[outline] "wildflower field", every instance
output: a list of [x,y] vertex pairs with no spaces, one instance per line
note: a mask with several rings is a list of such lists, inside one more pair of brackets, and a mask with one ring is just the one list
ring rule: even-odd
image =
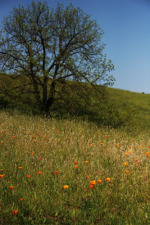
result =
[[17,113],[13,115],[2,111],[0,114],[0,224],[6,225],[11,224],[17,225],[32,224],[36,225],[41,224],[80,224],[84,225],[89,224],[112,224],[116,225],[137,224],[146,225],[150,223],[149,196],[150,185],[149,178],[149,162],[150,138],[148,134],[141,133],[135,134],[108,128],[99,128],[94,124],[82,121],[72,120],[66,120],[46,119],[39,117],[31,117],[22,115]]

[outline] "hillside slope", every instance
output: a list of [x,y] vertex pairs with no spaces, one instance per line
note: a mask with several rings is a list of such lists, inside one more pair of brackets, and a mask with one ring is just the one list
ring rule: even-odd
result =
[[111,100],[116,102],[121,107],[123,107],[124,104],[126,104],[134,108],[135,110],[135,116],[137,119],[139,123],[140,127],[148,129],[150,129],[150,94],[146,94],[142,93],[133,92],[125,90],[112,88],[107,88],[109,95]]
[[[56,94],[56,98],[61,99],[55,103],[51,110],[51,115],[55,117],[76,117],[85,118],[100,125],[109,125],[115,128],[118,127],[133,124],[141,129],[150,130],[150,94],[146,94],[133,92],[119,89],[97,86],[99,92],[97,93],[90,85],[83,83],[72,81],[67,81],[69,85],[65,86],[62,84],[57,84],[57,88],[56,92],[64,91],[61,95]],[[0,81],[0,109],[9,109],[13,110],[16,109],[24,113],[28,113],[39,114],[39,110],[37,106],[35,96],[34,96],[32,87],[25,87],[25,89],[16,89],[16,86],[20,86],[25,81],[23,76],[17,81],[10,76],[1,74]],[[42,97],[42,91],[41,94]]]

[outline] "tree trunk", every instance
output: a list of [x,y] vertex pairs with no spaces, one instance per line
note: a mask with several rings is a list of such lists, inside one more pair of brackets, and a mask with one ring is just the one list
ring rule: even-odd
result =
[[55,90],[56,82],[53,80],[51,84],[49,95],[49,97],[45,102],[45,104],[43,104],[43,110],[46,116],[50,116],[50,110],[55,100]]

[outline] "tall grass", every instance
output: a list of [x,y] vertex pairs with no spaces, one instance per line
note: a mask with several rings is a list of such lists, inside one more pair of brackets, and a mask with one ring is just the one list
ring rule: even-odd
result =
[[49,120],[39,117],[31,117],[18,114],[11,115],[5,112],[0,112],[0,199],[0,222],[5,225],[10,224],[78,224],[123,224],[138,224],[147,225],[149,221],[149,216],[148,212],[149,208],[149,153],[150,140],[148,135],[144,134],[130,136],[130,135],[123,131],[119,132],[113,129],[99,128],[94,124],[86,122],[74,120]]

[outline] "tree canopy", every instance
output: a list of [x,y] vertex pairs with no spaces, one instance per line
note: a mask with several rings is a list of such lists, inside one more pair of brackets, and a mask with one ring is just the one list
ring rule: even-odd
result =
[[[45,112],[49,112],[54,102],[61,98],[63,99],[63,88],[57,89],[58,85],[69,85],[68,80],[80,82],[86,82],[93,85],[109,85],[113,84],[114,80],[113,76],[108,73],[114,69],[114,67],[111,60],[107,60],[106,56],[103,52],[105,44],[102,41],[103,30],[99,26],[96,21],[92,20],[90,16],[82,11],[80,8],[76,8],[71,4],[65,8],[62,4],[58,3],[56,9],[50,9],[47,3],[36,2],[32,1],[26,8],[22,6],[13,9],[11,13],[8,17],[4,18],[3,27],[0,33],[0,62],[1,72],[7,73],[16,79],[21,76],[25,78],[22,81],[21,90],[28,86],[32,87],[32,91],[35,94],[37,103],[40,109]],[[20,90],[18,86],[18,91]]]

